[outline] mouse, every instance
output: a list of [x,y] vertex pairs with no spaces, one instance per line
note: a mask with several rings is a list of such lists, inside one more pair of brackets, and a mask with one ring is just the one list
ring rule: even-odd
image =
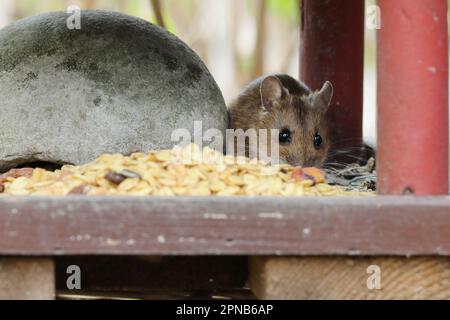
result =
[[[267,143],[267,152],[269,160],[274,160],[274,156],[270,152],[273,141],[278,142],[278,151],[277,161],[282,164],[286,163],[293,166],[310,167],[322,167],[327,157],[331,143],[325,115],[330,105],[333,94],[333,87],[330,81],[325,81],[323,85],[319,90],[313,91],[305,84],[286,74],[269,74],[252,81],[228,106],[229,116],[229,129],[237,130],[242,129],[245,133],[249,129],[255,129],[258,141],[270,141],[272,129],[278,130],[278,138],[273,134],[272,143]],[[255,148],[247,137],[245,145],[245,156],[249,157],[251,152],[255,153]],[[260,129],[267,129],[266,140],[259,135]],[[236,138],[234,138],[234,151],[236,151]]]

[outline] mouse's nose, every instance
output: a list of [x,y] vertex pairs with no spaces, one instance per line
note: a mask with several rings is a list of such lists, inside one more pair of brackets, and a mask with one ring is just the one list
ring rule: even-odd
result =
[[295,156],[288,156],[286,160],[290,165],[295,166],[301,166],[302,164],[299,158]]
[[300,165],[303,167],[320,167],[320,165],[316,159],[314,158],[307,158],[309,159],[305,159],[305,161]]

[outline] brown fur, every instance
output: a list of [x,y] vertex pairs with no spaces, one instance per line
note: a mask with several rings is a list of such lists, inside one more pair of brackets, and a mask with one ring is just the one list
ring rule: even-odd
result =
[[[330,145],[327,127],[324,116],[327,109],[329,101],[325,103],[318,98],[314,104],[309,98],[315,94],[306,86],[288,75],[275,75],[282,83],[284,95],[276,100],[270,108],[262,107],[261,86],[266,77],[262,77],[254,81],[229,105],[230,119],[230,128],[246,130],[251,129],[281,129],[288,128],[291,132],[292,142],[286,145],[280,144],[280,161],[295,165],[320,167],[323,163],[327,156]],[[317,131],[322,136],[322,145],[317,150],[314,145],[314,137]],[[248,145],[246,149],[248,157]]]

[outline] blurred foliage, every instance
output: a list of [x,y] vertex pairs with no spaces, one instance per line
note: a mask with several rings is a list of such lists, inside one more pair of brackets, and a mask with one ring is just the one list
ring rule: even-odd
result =
[[294,23],[298,23],[299,19],[299,14],[300,0],[268,0],[268,9],[275,14],[283,18],[287,18],[289,22]]

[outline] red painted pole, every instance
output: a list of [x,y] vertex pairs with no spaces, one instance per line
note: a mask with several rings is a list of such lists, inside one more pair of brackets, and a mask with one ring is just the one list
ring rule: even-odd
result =
[[[331,106],[327,114],[328,119],[331,129],[333,146],[333,150],[345,150],[353,146],[359,146],[362,141],[363,74],[364,32],[364,0],[303,0],[301,5],[300,60],[300,79],[313,89],[319,89],[326,80],[331,81],[334,87],[334,95]],[[354,159],[345,158],[339,160],[354,162]]]
[[378,106],[378,119],[377,128],[378,134],[377,155],[378,191],[381,194],[392,194],[413,193],[419,195],[429,195],[448,194],[448,151],[449,136],[448,125],[448,59],[447,0],[428,0],[424,1],[398,0],[379,0],[382,24],[378,34],[378,50],[377,54],[378,68],[377,92]]

